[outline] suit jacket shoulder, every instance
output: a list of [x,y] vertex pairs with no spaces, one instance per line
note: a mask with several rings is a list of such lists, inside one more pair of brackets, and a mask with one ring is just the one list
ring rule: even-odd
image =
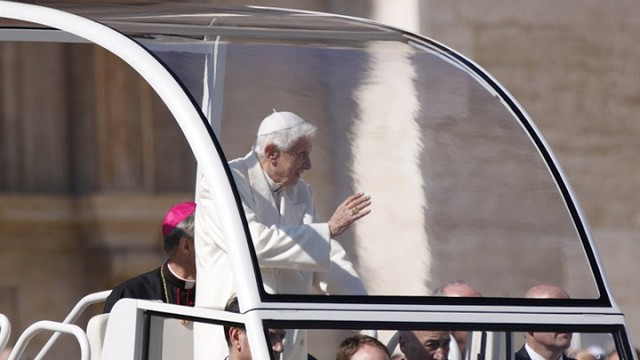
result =
[[123,298],[130,298],[152,300],[162,300],[163,292],[159,268],[156,269],[129,279],[116,286],[112,291],[105,302],[104,313],[110,312],[117,301]]
[[[531,359],[527,351],[526,350],[524,344],[518,351],[515,355],[515,360],[531,360]],[[577,360],[563,355],[562,359],[560,360]]]
[[515,357],[516,360],[531,360],[529,355],[525,348],[524,344],[520,349],[516,352]]

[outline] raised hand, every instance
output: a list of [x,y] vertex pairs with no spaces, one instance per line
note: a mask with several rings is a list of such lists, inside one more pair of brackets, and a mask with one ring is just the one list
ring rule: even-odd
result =
[[342,233],[354,222],[370,213],[372,211],[368,207],[371,205],[370,196],[366,195],[363,193],[358,193],[350,196],[338,206],[328,222],[332,238],[338,236]]

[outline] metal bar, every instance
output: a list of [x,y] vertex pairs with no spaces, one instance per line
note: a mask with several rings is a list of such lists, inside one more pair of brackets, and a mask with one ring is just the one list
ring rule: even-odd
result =
[[[104,301],[108,296],[111,292],[111,290],[102,291],[90,294],[82,298],[75,306],[67,316],[62,323],[65,324],[73,324],[79,317],[84,311],[87,307],[95,303]],[[40,360],[44,358],[44,357],[57,341],[60,336],[60,332],[54,333],[35,358],[35,360]]]
[[81,328],[76,325],[70,324],[66,324],[50,321],[40,321],[31,325],[22,333],[10,355],[8,360],[16,360],[20,358],[30,340],[38,333],[44,331],[54,331],[57,333],[67,333],[75,336],[80,346],[81,355],[80,360],[90,360],[90,348],[88,339],[86,333]]
[[4,314],[0,314],[0,354],[4,349],[5,347],[8,342],[11,332],[11,325],[9,320]]

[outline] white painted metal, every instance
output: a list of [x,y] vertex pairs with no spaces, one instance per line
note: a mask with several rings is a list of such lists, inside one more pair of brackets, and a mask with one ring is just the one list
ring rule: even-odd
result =
[[288,309],[252,310],[243,315],[225,312],[220,309],[194,308],[149,301],[125,299],[129,302],[133,302],[133,306],[144,311],[151,311],[168,316],[173,316],[198,319],[217,319],[234,322],[249,322],[248,314],[253,314],[262,320],[358,322],[369,323],[376,321],[394,323],[421,323],[485,324],[553,324],[598,325],[624,325],[624,318],[622,314],[593,312],[593,309],[582,308],[583,312],[562,312],[557,308],[552,308],[545,312],[541,312],[541,307],[532,307],[520,308],[521,312],[512,312],[512,307],[507,310],[496,307],[488,312],[486,307],[467,307],[462,311],[460,307],[450,306],[445,308],[434,306],[426,312],[424,308],[399,311],[397,307],[390,307],[384,310],[379,308],[364,309],[360,307],[356,309],[350,306],[339,309],[334,308],[323,310],[314,309],[302,310],[293,306]]
[[46,320],[37,322],[28,327],[21,335],[9,357],[9,360],[16,360],[20,358],[29,341],[37,334],[43,331],[52,331],[66,333],[75,336],[78,341],[80,348],[80,360],[90,360],[90,350],[88,338],[83,330],[76,325],[70,324],[63,324],[58,322],[48,321]]
[[[105,301],[111,292],[111,290],[102,291],[90,294],[84,297],[78,302],[67,316],[62,323],[65,324],[71,324],[75,323],[79,316],[85,311],[87,307],[93,304]],[[35,358],[35,360],[39,360],[44,358],[48,352],[53,346],[61,335],[59,332],[55,332],[38,354]]]
[[105,336],[103,344],[102,359],[119,359],[128,360],[140,359],[143,351],[142,346],[142,336],[144,324],[144,319],[142,311],[137,311],[136,304],[137,300],[129,299],[123,299],[116,303],[110,313]]
[[5,315],[0,313],[0,354],[4,349],[9,339],[11,332],[11,325],[9,320]]
[[[161,316],[176,318],[191,318],[197,321],[207,322],[211,319],[230,322],[247,324],[247,331],[252,334],[258,334],[258,336],[249,336],[252,349],[266,349],[266,341],[262,332],[261,319],[253,320],[242,314],[227,312],[220,309],[188,307],[154,301],[130,299],[122,299],[116,303],[111,312],[104,341],[102,359],[121,359],[128,360],[141,359],[143,351],[142,346],[142,336],[144,324],[144,312],[153,312]],[[257,350],[254,359],[268,359],[268,352]],[[258,329],[248,329],[252,326]]]

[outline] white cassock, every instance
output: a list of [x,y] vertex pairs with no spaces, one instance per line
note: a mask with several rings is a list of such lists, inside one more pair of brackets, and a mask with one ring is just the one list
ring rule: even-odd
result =
[[[255,154],[251,152],[243,158],[235,159],[229,163],[242,200],[245,213],[258,259],[265,288],[268,293],[279,294],[308,294],[314,289],[327,294],[365,295],[366,291],[343,247],[336,241],[330,238],[329,224],[319,222],[314,208],[310,186],[300,178],[295,186],[283,188],[279,208],[275,202],[272,188]],[[200,181],[199,197],[197,203],[195,230],[197,281],[196,306],[223,307],[235,291],[224,239],[216,222],[213,207],[215,196],[209,192],[204,181]],[[223,359],[227,351],[226,344],[221,333],[214,342],[211,335],[202,336],[196,331],[196,359]],[[306,332],[288,330],[282,359],[289,360],[307,360]]]

